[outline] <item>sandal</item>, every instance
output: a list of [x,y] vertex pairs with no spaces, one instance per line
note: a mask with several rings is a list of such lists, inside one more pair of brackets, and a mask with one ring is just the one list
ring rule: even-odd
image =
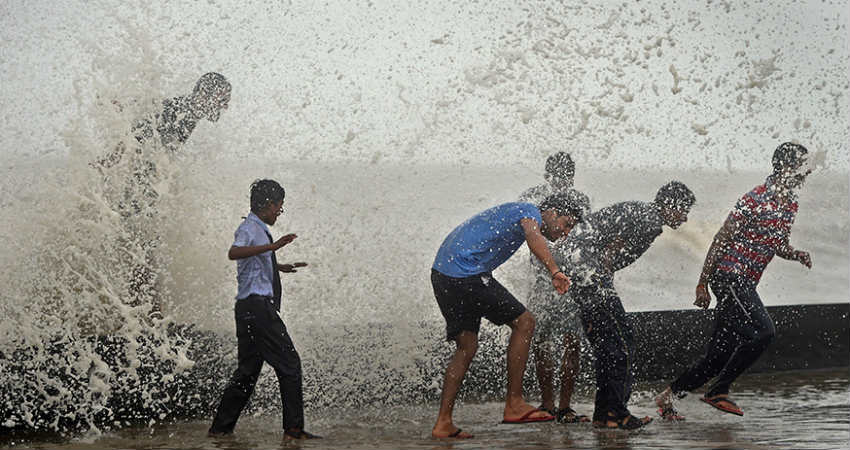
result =
[[671,406],[661,407],[658,409],[658,413],[664,421],[673,422],[682,422],[686,420],[686,418],[680,414],[676,409]]
[[556,410],[554,414],[558,423],[565,423],[569,424],[578,423],[585,423],[591,420],[585,415],[580,415],[573,409],[568,407]]
[[552,408],[554,409],[545,408],[542,404],[536,409],[547,412],[549,414],[557,417],[557,408]]
[[[597,428],[631,430],[635,430],[643,427],[652,422],[653,419],[649,417],[645,417],[642,419],[630,414],[630,415],[615,421],[613,417],[609,417],[609,421],[605,422],[599,421],[597,425],[595,421],[593,425]],[[609,425],[610,421],[617,424],[614,426]]]

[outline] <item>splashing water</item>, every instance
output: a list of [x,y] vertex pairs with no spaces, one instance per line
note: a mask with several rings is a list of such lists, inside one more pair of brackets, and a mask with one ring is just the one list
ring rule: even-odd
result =
[[[308,405],[424,402],[438,395],[444,353],[440,317],[428,285],[427,269],[442,238],[458,223],[541,182],[539,167],[552,150],[568,149],[578,162],[577,186],[592,196],[594,209],[620,200],[647,199],[670,177],[685,178],[699,199],[691,221],[677,233],[666,233],[646,256],[617,280],[628,309],[686,308],[706,245],[736,198],[763,180],[771,151],[779,140],[796,138],[818,152],[823,174],[804,189],[794,238],[815,255],[817,271],[804,274],[775,262],[766,274],[764,298],[772,302],[846,301],[848,293],[847,126],[847,45],[827,42],[839,34],[846,44],[846,13],[810,5],[802,20],[787,20],[793,9],[714,3],[673,7],[661,1],[607,5],[494,2],[488,5],[369,5],[340,14],[333,6],[298,4],[273,11],[224,1],[194,6],[124,6],[116,10],[106,3],[57,5],[52,16],[23,14],[0,33],[22,46],[10,50],[2,94],[4,134],[0,207],[3,251],[0,278],[0,386],[3,427],[48,430],[106,429],[137,421],[145,423],[210,412],[235,357],[231,311],[235,285],[233,264],[223,258],[237,223],[247,211],[248,186],[254,178],[275,177],[287,188],[287,214],[272,233],[298,232],[300,238],[279,257],[281,261],[307,260],[311,266],[284,280],[284,317],[304,361]],[[197,75],[219,67],[234,82],[233,105],[216,124],[202,123],[182,150],[170,155],[153,141],[103,174],[89,165],[132,139],[131,124],[159,110],[163,99],[188,92]],[[496,274],[523,301],[526,254],[519,254]],[[502,356],[505,330],[495,329],[478,356],[482,372]],[[156,164],[155,202],[134,178],[135,158]],[[277,391],[267,373],[257,388],[253,407],[275,409]],[[45,87],[55,94],[35,101],[19,94]],[[42,69],[36,76],[7,69],[31,64]],[[66,27],[94,31],[59,40]],[[66,51],[52,54],[50,38]],[[128,215],[127,200],[141,208]],[[164,317],[151,317],[158,304]]]

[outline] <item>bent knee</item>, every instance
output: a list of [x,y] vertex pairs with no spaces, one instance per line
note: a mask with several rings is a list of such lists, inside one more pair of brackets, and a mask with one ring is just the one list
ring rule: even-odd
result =
[[534,332],[536,325],[536,320],[532,313],[526,311],[513,321],[512,327],[514,331],[526,333],[530,335]]

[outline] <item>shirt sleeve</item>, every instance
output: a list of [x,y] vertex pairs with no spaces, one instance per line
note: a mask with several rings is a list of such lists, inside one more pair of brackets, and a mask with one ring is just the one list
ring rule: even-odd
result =
[[608,242],[621,235],[626,226],[623,222],[627,221],[627,214],[625,211],[625,206],[618,205],[614,205],[604,209],[597,215],[597,219],[593,225],[595,238],[599,243]]
[[246,247],[252,245],[252,241],[253,235],[251,234],[248,223],[244,223],[238,227],[234,234],[234,241],[232,246],[237,247]]
[[538,223],[538,227],[542,227],[542,218],[538,207],[530,203],[521,203],[517,210],[518,221],[524,218],[529,218],[534,219]]

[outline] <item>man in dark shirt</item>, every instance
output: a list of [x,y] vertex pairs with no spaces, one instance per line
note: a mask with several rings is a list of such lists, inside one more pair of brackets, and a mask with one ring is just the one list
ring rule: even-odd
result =
[[682,183],[673,181],[659,188],[653,203],[634,201],[618,203],[591,214],[571,231],[560,255],[556,257],[575,284],[571,299],[580,305],[583,329],[596,358],[595,364],[597,387],[593,420],[596,427],[631,429],[641,428],[652,420],[648,417],[638,418],[630,414],[626,406],[632,390],[633,334],[620,299],[613,285],[614,273],[636,261],[662,232],[662,224],[675,229],[687,221],[687,215],[695,202],[694,194]]
[[807,159],[809,151],[801,145],[786,141],[776,149],[773,156],[773,172],[765,182],[744,195],[737,203],[714,238],[708,251],[696,289],[695,305],[705,309],[711,302],[708,285],[717,297],[714,331],[705,355],[685,371],[663,392],[655,398],[662,415],[676,414],[672,404],[674,395],[682,398],[689,392],[716,378],[701,400],[713,407],[728,413],[742,416],[744,411],[729,398],[730,384],[757,360],[774,338],[775,327],[756,290],[761,275],[774,256],[800,263],[811,270],[812,264],[809,252],[797,250],[790,245],[790,233],[798,208],[796,190],[811,172]]
[[227,109],[231,96],[231,85],[222,74],[211,72],[200,77],[191,94],[164,100],[162,112],[142,119],[133,126],[132,135],[136,143],[127,158],[127,145],[121,141],[110,154],[91,165],[102,172],[117,165],[124,159],[129,166],[133,186],[128,186],[118,207],[123,216],[138,214],[146,207],[153,207],[158,196],[153,186],[158,176],[155,164],[149,155],[161,149],[172,155],[189,139],[199,120],[204,119],[214,122],[218,121],[222,110]]
[[117,189],[117,199],[113,200],[113,207],[124,219],[124,225],[130,240],[121,244],[135,247],[133,251],[144,256],[143,262],[134,263],[128,271],[128,304],[132,306],[151,305],[150,316],[159,317],[161,308],[157,277],[158,260],[156,253],[160,238],[154,218],[157,217],[156,204],[159,195],[155,188],[160,176],[154,161],[158,152],[173,154],[189,139],[199,120],[204,119],[214,122],[219,119],[221,111],[228,108],[231,95],[231,85],[222,74],[211,72],[201,76],[191,94],[164,100],[162,111],[140,120],[133,126],[130,150],[125,142],[120,142],[110,154],[91,164],[103,175],[106,186],[116,177],[121,185]]

